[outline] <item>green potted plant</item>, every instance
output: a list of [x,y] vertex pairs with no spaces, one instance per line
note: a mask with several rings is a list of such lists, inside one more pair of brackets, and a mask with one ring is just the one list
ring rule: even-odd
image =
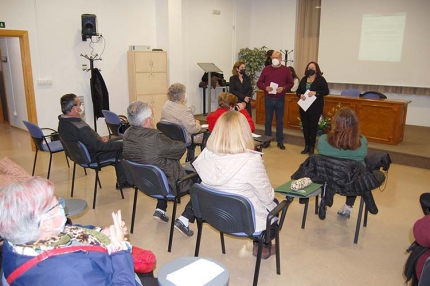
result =
[[251,78],[251,82],[253,90],[257,90],[256,83],[258,79],[258,75],[264,67],[264,63],[266,59],[266,55],[268,48],[264,46],[263,47],[250,49],[251,48],[244,48],[240,49],[238,56],[239,60],[245,62],[247,75]]

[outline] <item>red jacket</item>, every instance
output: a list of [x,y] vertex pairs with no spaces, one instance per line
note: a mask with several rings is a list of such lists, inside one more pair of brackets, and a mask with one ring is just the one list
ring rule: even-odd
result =
[[[208,123],[208,130],[211,131],[212,131],[214,127],[216,122],[221,115],[229,110],[225,108],[218,108],[218,109],[208,115],[206,119]],[[254,132],[255,128],[254,122],[253,122],[251,117],[246,109],[243,109],[238,112],[242,113],[245,116],[248,121],[249,124],[252,132]]]

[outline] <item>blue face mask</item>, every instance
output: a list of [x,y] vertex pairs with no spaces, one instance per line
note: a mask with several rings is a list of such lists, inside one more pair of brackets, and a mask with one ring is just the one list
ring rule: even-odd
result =
[[63,219],[59,227],[51,230],[52,234],[56,235],[64,231],[65,225],[67,221],[67,216],[66,218],[64,207],[63,209],[60,205],[58,213],[52,216],[47,216],[43,219],[46,219],[53,218],[57,216],[61,216]]

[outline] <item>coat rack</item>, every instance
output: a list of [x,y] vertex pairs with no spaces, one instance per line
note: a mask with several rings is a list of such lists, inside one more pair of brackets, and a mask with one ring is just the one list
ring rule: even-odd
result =
[[[99,56],[98,54],[88,56],[87,54],[82,54],[81,52],[80,56],[85,58],[90,61],[90,67],[89,69],[84,67],[82,70],[87,72],[90,71],[92,72],[94,68],[94,61],[101,60],[102,60]],[[97,121],[95,116],[93,116],[94,124],[94,129],[97,133]],[[93,105],[93,114],[95,114],[94,106],[94,102]],[[90,82],[90,88],[92,94],[92,89],[91,84]],[[93,98],[93,95],[92,96]]]

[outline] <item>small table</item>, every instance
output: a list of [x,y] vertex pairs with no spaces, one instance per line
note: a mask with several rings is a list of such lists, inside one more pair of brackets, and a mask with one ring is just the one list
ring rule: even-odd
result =
[[79,199],[65,199],[65,212],[66,216],[71,216],[76,215],[83,211],[87,207],[87,203],[85,200]]
[[163,265],[158,273],[158,279],[159,285],[164,286],[174,286],[176,285],[167,279],[168,275],[201,259],[204,259],[214,263],[221,267],[224,271],[217,276],[214,279],[203,285],[208,286],[224,286],[228,285],[229,279],[229,272],[227,268],[222,264],[214,259],[206,257],[202,258],[203,257],[180,257],[169,262]]
[[262,151],[262,147],[264,143],[266,143],[271,142],[274,138],[275,137],[271,136],[262,135],[258,137],[253,137],[253,139],[259,143],[255,144],[255,148],[260,152]]
[[318,215],[318,208],[319,196],[321,193],[323,185],[314,183],[304,188],[305,194],[301,194],[291,189],[291,184],[293,180],[290,181],[276,188],[275,192],[281,193],[286,195],[286,197],[293,198],[300,198],[300,203],[304,203],[304,209],[301,228],[304,229],[305,227],[306,220],[308,208],[309,198],[316,197],[315,204],[315,214]]

